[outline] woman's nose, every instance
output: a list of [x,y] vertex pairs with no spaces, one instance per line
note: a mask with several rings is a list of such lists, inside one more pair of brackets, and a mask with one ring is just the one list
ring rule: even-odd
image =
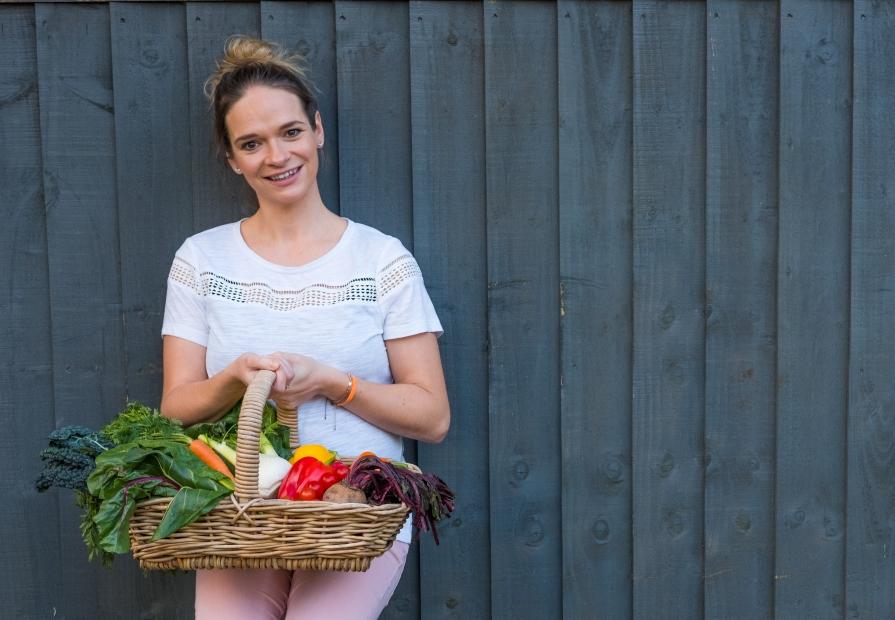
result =
[[268,162],[272,164],[277,164],[284,163],[288,157],[288,152],[280,145],[278,141],[275,140],[271,141],[267,155]]

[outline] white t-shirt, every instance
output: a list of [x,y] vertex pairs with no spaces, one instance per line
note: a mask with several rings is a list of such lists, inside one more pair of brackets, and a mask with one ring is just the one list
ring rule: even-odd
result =
[[[350,221],[339,242],[322,257],[300,267],[287,267],[268,262],[249,248],[241,234],[239,221],[217,227],[188,238],[176,253],[169,276],[162,334],[181,337],[206,347],[206,370],[212,377],[244,352],[264,354],[280,351],[302,354],[371,382],[393,383],[384,341],[425,332],[442,333],[442,328],[426,290],[418,264],[401,242],[372,228]],[[392,459],[403,460],[402,439],[321,398],[303,404],[299,410],[299,442],[320,443],[344,455],[355,455],[367,450]],[[397,539],[409,542],[410,520]]]

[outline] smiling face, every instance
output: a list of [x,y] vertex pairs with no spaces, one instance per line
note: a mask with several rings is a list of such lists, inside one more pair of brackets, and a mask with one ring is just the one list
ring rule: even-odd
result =
[[318,145],[322,144],[324,135],[319,113],[315,117],[316,128],[311,125],[301,101],[295,94],[283,89],[259,85],[254,85],[247,88],[242,97],[231,106],[225,118],[230,147],[228,161],[235,172],[243,175],[256,194],[262,208],[269,206],[291,207],[319,197],[316,179],[318,168]]

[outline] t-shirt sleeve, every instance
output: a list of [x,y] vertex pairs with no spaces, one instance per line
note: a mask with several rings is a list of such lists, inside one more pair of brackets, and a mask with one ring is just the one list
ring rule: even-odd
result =
[[176,253],[167,281],[167,289],[162,334],[176,336],[207,347],[209,328],[206,316],[204,289],[196,261],[191,254],[187,241]]
[[421,271],[415,259],[398,240],[393,239],[380,259],[377,275],[378,301],[383,317],[383,340],[400,338],[427,332],[435,333],[436,337],[442,336],[443,330],[425,286]]

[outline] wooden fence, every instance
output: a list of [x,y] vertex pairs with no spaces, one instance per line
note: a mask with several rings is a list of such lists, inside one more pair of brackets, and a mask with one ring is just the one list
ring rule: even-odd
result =
[[0,341],[0,437],[3,618],[191,618],[192,577],[188,574],[142,574],[128,557],[109,570],[87,563],[71,494],[32,489],[48,431],[69,423],[99,427],[130,398],[157,405],[160,391],[160,328],[166,276],[174,251],[186,235],[242,216],[243,190],[210,151],[210,125],[201,87],[228,34],[245,33],[278,40],[308,56],[320,91],[328,148],[320,185],[330,208],[398,236],[415,251],[446,332],[441,341],[454,415],[450,437],[440,446],[419,445],[413,458],[451,483],[460,499],[438,549],[426,538],[415,550],[386,618],[878,619],[895,616],[895,184],[895,10],[891,3],[866,0],[488,2],[204,2],[32,3],[0,5],[0,234],[3,337]]

